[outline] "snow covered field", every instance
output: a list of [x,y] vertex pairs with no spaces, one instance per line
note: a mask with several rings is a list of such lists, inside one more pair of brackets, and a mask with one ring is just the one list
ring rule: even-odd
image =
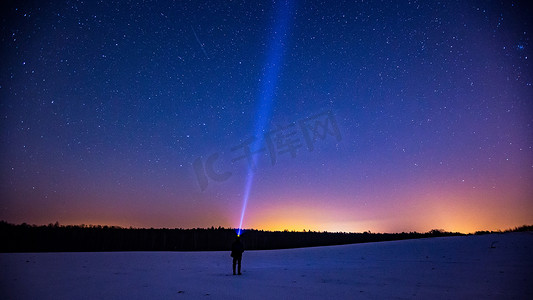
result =
[[494,298],[533,299],[533,232],[451,237],[298,249],[245,252],[243,258],[243,276],[231,276],[231,259],[228,252],[115,252],[93,253],[26,253],[0,254],[1,281],[0,299],[176,299],[399,299],[481,299]]

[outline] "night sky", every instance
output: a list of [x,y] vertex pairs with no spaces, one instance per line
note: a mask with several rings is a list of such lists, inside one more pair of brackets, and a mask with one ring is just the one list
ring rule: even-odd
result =
[[159,228],[239,227],[243,215],[242,227],[270,230],[306,230],[394,232],[437,229],[466,232],[502,229],[533,223],[533,78],[531,70],[531,10],[526,1],[277,1],[176,1],[8,1],[1,7],[0,122],[0,219],[13,223],[46,224],[93,224]]

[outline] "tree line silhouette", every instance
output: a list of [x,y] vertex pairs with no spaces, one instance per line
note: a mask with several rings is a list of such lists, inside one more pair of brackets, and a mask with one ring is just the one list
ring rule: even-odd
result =
[[[63,226],[58,223],[40,226],[24,224],[16,225],[0,220],[0,252],[27,252],[100,251],[208,251],[229,250],[236,235],[236,230],[226,228],[166,229],[123,228],[114,226],[74,225]],[[442,230],[434,230],[424,233],[413,232],[391,233],[373,233],[369,232],[357,233],[303,231],[305,232],[286,231],[265,231],[264,230],[243,230],[242,239],[247,250],[258,250],[294,248],[385,241],[434,237],[464,235],[460,233],[446,232]],[[531,225],[514,229],[514,231],[525,228],[531,231]],[[477,232],[480,234],[489,232]]]
[[[46,252],[69,251],[200,251],[229,250],[230,246],[236,235],[235,229],[229,229],[220,227],[188,229],[156,229],[124,228],[112,226],[74,225],[62,226],[57,223],[44,226],[40,226],[24,224],[15,225],[0,221],[0,238],[3,242],[0,247],[0,252]],[[242,236],[247,250],[274,249],[306,247],[395,240],[439,236],[456,235],[460,233],[452,233],[436,230],[425,233],[412,232],[408,233],[387,234],[366,232],[362,233],[339,233],[307,231],[303,232],[248,230],[244,230]]]

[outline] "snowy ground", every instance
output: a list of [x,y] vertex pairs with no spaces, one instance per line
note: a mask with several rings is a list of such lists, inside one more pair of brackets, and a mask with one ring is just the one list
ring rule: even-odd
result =
[[533,299],[533,233],[510,233],[478,236],[452,237],[284,250],[262,251],[248,251],[243,254],[243,276],[231,276],[231,259],[228,252],[126,252],[82,253],[30,253],[0,254],[0,299],[152,299],[156,298],[173,299],[340,299],[481,299],[494,298]]

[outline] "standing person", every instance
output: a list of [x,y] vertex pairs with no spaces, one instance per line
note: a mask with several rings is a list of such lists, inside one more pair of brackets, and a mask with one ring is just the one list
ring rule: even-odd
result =
[[233,242],[231,250],[231,256],[233,259],[233,275],[236,275],[236,266],[238,263],[238,275],[242,275],[241,270],[241,266],[242,254],[244,251],[244,247],[241,241],[239,236],[237,236],[236,240]]

